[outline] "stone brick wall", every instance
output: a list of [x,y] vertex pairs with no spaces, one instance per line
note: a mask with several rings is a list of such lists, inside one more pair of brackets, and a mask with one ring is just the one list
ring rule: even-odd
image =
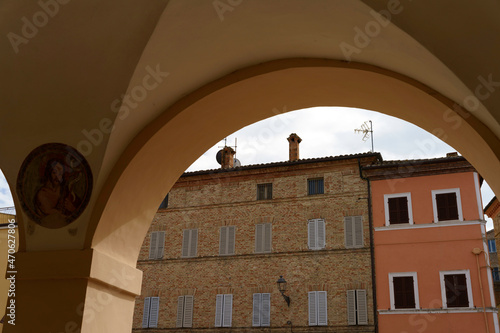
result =
[[[138,268],[144,271],[142,295],[137,298],[134,320],[134,330],[141,331],[144,297],[160,296],[160,305],[158,329],[174,331],[177,308],[177,296],[194,294],[194,314],[192,331],[216,332],[228,329],[214,328],[216,294],[233,293],[232,332],[260,332],[261,328],[252,328],[252,294],[258,292],[271,293],[271,327],[261,331],[290,331],[289,320],[295,332],[321,331],[374,332],[370,246],[366,182],[359,177],[357,159],[348,160],[272,166],[252,169],[235,169],[229,172],[197,173],[183,175],[169,193],[169,208],[158,211],[149,231],[166,231],[164,257],[160,260],[148,260],[150,233],[146,237],[139,257]],[[347,326],[347,306],[346,293],[348,289],[367,289],[369,326]],[[327,290],[328,310],[328,327],[308,327],[308,291]],[[363,229],[364,247],[355,249],[345,249],[344,216],[363,215]],[[325,219],[326,245],[323,250],[308,250],[307,222],[315,217]],[[272,223],[272,253],[255,254],[255,224]],[[235,225],[235,255],[219,256],[219,240],[220,226]],[[182,230],[198,228],[197,256],[193,258],[181,258]],[[307,178],[324,177],[325,194],[308,196],[307,191]],[[273,183],[273,200],[256,200],[256,188],[259,183]],[[288,282],[291,305],[289,309],[277,289],[276,282],[281,274]],[[148,332],[155,332],[151,327]]]

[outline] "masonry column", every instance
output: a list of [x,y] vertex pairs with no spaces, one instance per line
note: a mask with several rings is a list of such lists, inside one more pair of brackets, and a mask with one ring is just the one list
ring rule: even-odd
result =
[[[93,249],[73,250],[34,252],[20,252],[16,254],[15,295],[9,298],[8,306],[13,303],[14,312],[7,308],[3,332],[36,333],[68,333],[129,332],[132,325],[135,297],[140,294],[142,277],[142,272]],[[9,324],[9,320],[15,320]]]
[[292,133],[287,139],[289,143],[289,161],[296,161],[300,159],[299,154],[299,145],[302,140],[296,133]]

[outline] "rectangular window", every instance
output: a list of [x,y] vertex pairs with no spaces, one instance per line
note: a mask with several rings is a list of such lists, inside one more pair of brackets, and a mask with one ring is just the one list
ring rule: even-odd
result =
[[264,184],[257,184],[257,200],[268,200],[272,199],[272,183],[268,183]]
[[145,328],[156,328],[158,324],[159,301],[159,297],[146,297],[144,301],[143,316],[142,327]]
[[267,253],[271,252],[272,232],[272,225],[270,222],[265,224],[257,224],[255,234],[255,253]]
[[500,282],[500,276],[499,267],[492,267],[492,273],[493,281],[496,282]]
[[432,192],[434,215],[434,221],[436,222],[440,221],[457,220],[463,221],[461,202],[460,193],[460,189],[457,188],[455,189],[433,190]]
[[161,203],[159,207],[159,209],[164,209],[168,208],[168,201],[169,195],[167,194],[163,201]]
[[488,240],[488,244],[489,252],[491,253],[495,253],[497,252],[495,239],[490,239]]
[[362,216],[344,216],[345,240],[345,248],[359,248],[364,246],[363,231],[363,221]]
[[216,304],[215,323],[215,327],[231,327],[232,321],[232,310],[233,294],[218,294],[216,297]]
[[411,197],[411,193],[406,193],[388,194],[384,195],[385,215],[385,222],[386,226],[397,224],[413,224],[412,213]]
[[149,259],[160,259],[163,257],[164,253],[165,231],[156,231],[151,233],[150,238],[150,239]]
[[222,255],[231,255],[235,254],[235,226],[225,226],[220,228],[220,250],[219,254]]
[[327,291],[312,291],[308,293],[309,315],[309,326],[325,326],[328,324],[327,319]]
[[252,326],[262,326],[266,327],[270,326],[270,299],[271,293],[253,293],[253,307]]
[[418,285],[417,276],[417,272],[407,272],[403,273],[389,273],[390,294],[391,310],[400,309],[419,309]]
[[448,308],[465,307],[469,308],[473,307],[472,294],[470,280],[470,274],[468,270],[461,270],[459,271],[452,271],[440,272],[441,285],[443,308]]
[[178,299],[176,326],[177,327],[192,327],[193,320],[193,316],[194,296],[190,295],[186,295],[184,296],[179,296]]
[[319,250],[325,248],[325,223],[324,219],[312,219],[308,221],[308,245],[309,249],[314,250]]
[[347,309],[348,325],[368,325],[368,315],[366,295],[366,290],[362,289],[356,290],[347,290]]
[[315,179],[308,179],[308,195],[311,195],[324,194],[324,179],[322,178],[317,178]]
[[197,253],[197,251],[198,229],[185,229],[187,230],[183,230],[182,253],[182,257],[196,257]]

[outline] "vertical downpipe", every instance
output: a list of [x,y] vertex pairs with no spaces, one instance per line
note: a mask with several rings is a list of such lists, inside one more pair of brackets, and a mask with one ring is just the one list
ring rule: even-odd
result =
[[359,173],[359,177],[367,182],[368,202],[369,229],[370,241],[371,268],[372,286],[373,293],[372,297],[373,301],[373,310],[374,320],[375,332],[378,333],[378,317],[377,306],[375,272],[374,244],[374,232],[373,228],[372,207],[371,192],[371,188],[370,179],[363,177],[360,159],[358,157],[358,163]]

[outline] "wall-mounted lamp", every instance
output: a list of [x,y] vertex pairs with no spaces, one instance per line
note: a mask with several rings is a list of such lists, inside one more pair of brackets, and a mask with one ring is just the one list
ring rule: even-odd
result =
[[277,282],[278,289],[285,300],[288,306],[290,306],[290,297],[284,294],[287,290],[287,282],[281,275]]

